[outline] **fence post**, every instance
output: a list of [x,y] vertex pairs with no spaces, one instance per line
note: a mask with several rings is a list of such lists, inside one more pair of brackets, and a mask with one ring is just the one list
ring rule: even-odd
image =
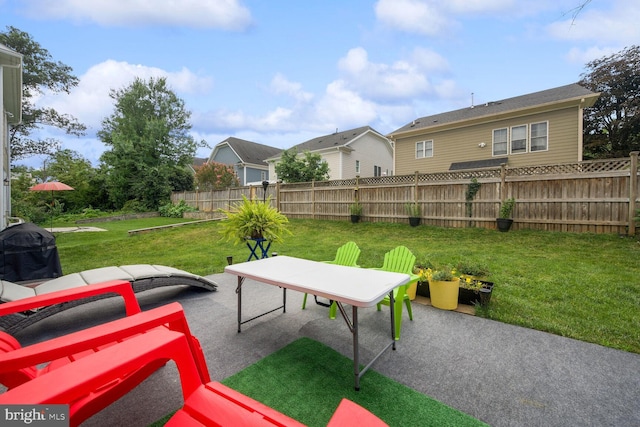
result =
[[500,198],[500,203],[502,203],[506,198],[506,163],[505,165],[504,163],[500,165],[501,172],[500,170],[500,186],[499,190]]
[[640,153],[639,151],[634,151],[630,153],[631,161],[630,173],[629,206],[629,216],[628,235],[632,236],[635,235],[636,230],[635,223],[636,201],[638,197],[638,156]]
[[311,185],[311,205],[312,215],[312,219],[315,219],[315,211],[316,213],[315,204],[315,180],[312,180]]

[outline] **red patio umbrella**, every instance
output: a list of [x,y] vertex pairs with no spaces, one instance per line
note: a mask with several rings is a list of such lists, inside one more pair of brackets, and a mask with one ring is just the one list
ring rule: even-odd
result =
[[50,182],[46,182],[35,185],[30,188],[31,191],[51,191],[52,199],[51,222],[51,231],[53,231],[53,212],[54,200],[53,191],[62,191],[75,190],[70,186],[61,182],[55,181]]

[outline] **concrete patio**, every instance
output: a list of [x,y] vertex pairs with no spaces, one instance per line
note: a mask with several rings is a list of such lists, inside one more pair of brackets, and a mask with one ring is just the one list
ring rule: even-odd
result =
[[[401,338],[395,352],[388,351],[373,365],[372,369],[493,426],[640,426],[640,355],[621,351],[516,326],[413,303],[414,321],[410,322],[405,312]],[[151,290],[137,295],[144,310],[175,300],[182,302],[193,333],[200,339],[213,380],[221,380],[239,371],[302,336],[319,341],[352,358],[352,340],[343,319],[329,320],[326,308],[311,302],[301,311],[302,293],[287,291],[287,313],[272,313],[243,326],[243,333],[236,333],[236,277],[224,274],[209,276],[220,284],[217,292],[211,292],[180,286]],[[170,363],[128,395],[86,422],[86,426],[145,426],[182,405],[178,374]],[[121,316],[121,304],[114,298],[84,305],[53,316],[21,332],[17,337],[24,344]],[[360,342],[362,359],[367,360],[377,352],[388,336],[388,307],[381,312],[372,309],[360,310]],[[279,288],[247,281],[243,289],[243,313],[248,317],[277,306],[283,292]]]

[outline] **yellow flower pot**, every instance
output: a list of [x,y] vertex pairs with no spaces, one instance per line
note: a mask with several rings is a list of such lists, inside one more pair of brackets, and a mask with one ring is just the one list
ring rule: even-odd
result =
[[452,281],[429,281],[429,287],[431,302],[434,307],[446,310],[455,310],[458,305],[459,283],[459,279]]
[[407,287],[406,294],[410,297],[408,298],[412,301],[415,299],[417,290],[417,280]]

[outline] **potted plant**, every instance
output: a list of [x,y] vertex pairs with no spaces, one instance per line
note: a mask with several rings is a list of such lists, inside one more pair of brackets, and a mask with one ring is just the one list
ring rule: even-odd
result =
[[352,223],[358,223],[362,214],[362,206],[357,200],[349,206],[349,209]]
[[444,266],[437,269],[429,269],[427,273],[429,278],[429,286],[431,302],[432,306],[438,308],[446,310],[455,310],[458,305],[458,300],[460,280],[455,270],[449,266]]
[[489,274],[489,269],[484,265],[476,263],[466,262],[460,262],[457,266],[457,271],[460,277],[460,284],[458,304],[477,305],[485,306],[489,304],[494,283],[487,280],[486,278]]
[[221,210],[227,217],[221,221],[221,232],[224,239],[235,244],[246,242],[249,240],[262,240],[270,242],[281,242],[284,234],[291,234],[287,227],[289,219],[275,208],[271,207],[271,196],[264,201],[249,200],[247,197],[243,196],[243,201],[234,205],[230,210]]
[[421,215],[421,210],[420,205],[416,202],[411,203],[405,203],[405,209],[409,217],[409,221],[410,225],[414,227],[420,225]]
[[503,201],[500,208],[499,216],[496,220],[498,230],[502,232],[507,232],[511,227],[513,220],[511,217],[515,204],[515,198],[510,198]]

